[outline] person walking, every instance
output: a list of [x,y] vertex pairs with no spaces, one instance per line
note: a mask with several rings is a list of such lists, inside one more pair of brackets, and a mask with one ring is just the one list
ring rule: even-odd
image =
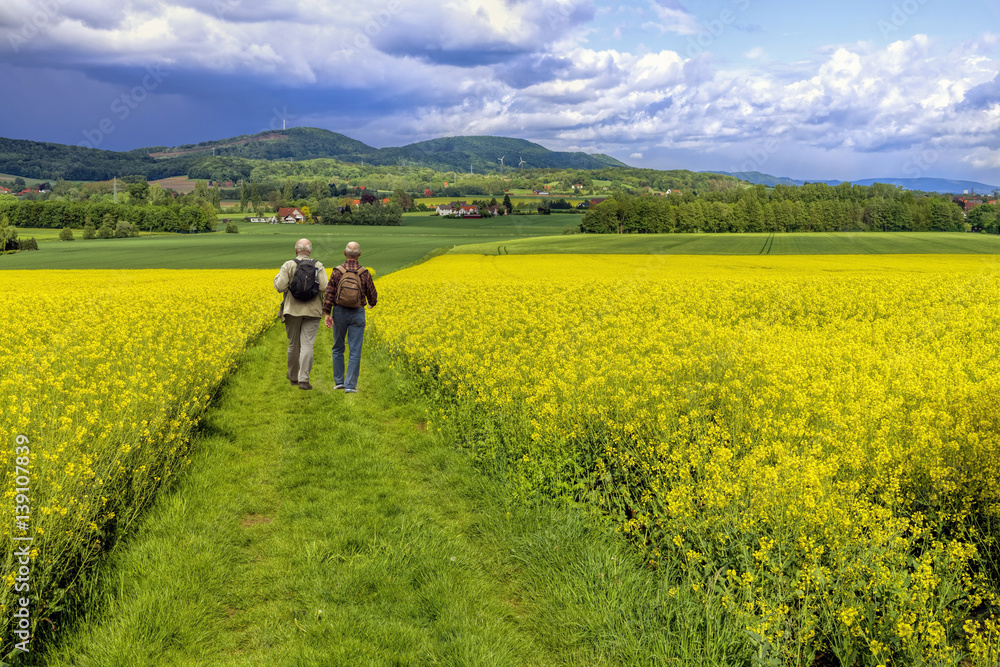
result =
[[[377,302],[377,292],[370,274],[358,261],[362,250],[357,242],[349,242],[344,251],[346,261],[332,271],[326,288],[323,306],[326,327],[333,329],[334,339],[332,354],[335,389],[344,389],[346,393],[355,393],[357,389],[365,324],[365,305],[373,309]],[[344,361],[345,337],[349,353],[346,375]]]
[[309,390],[313,388],[309,381],[313,360],[313,349],[323,311],[323,294],[329,284],[325,268],[319,261],[310,258],[313,248],[309,239],[301,239],[295,243],[296,258],[285,262],[274,279],[275,290],[284,294],[280,309],[280,317],[285,326],[288,341],[287,378],[293,386],[297,385],[301,390]]

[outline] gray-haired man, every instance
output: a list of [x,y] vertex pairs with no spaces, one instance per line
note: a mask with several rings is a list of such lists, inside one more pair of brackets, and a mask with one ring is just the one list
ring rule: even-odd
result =
[[[274,280],[276,290],[284,294],[280,311],[281,319],[285,326],[288,340],[287,377],[291,384],[305,390],[312,389],[309,378],[313,361],[313,351],[315,339],[323,313],[323,298],[328,282],[327,274],[325,268],[320,262],[310,259],[313,244],[307,239],[301,239],[295,243],[296,258],[283,264]],[[289,288],[297,271],[314,271],[318,290],[315,296],[307,300],[301,300],[292,295]]]
[[[344,389],[346,393],[356,393],[365,327],[365,305],[374,309],[378,296],[371,275],[359,262],[361,251],[358,242],[349,242],[344,251],[346,262],[332,270],[323,305],[326,326],[334,330],[334,343],[332,355],[335,389]],[[343,289],[339,289],[342,283],[346,287],[350,284],[352,293],[349,299]],[[346,374],[344,361],[345,339],[349,354]]]

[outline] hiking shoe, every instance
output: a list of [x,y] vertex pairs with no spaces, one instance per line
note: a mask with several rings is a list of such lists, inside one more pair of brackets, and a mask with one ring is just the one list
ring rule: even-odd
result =
[[293,386],[296,386],[300,383],[296,380],[290,380],[290,384]]
[[298,385],[299,389],[305,390],[309,390],[313,389],[312,385],[307,381],[303,382],[299,382]]
[[334,390],[341,390],[345,389],[345,385],[343,384],[337,384],[336,386],[335,384]]
[[346,388],[344,389],[345,393],[357,393],[358,390],[355,388]]

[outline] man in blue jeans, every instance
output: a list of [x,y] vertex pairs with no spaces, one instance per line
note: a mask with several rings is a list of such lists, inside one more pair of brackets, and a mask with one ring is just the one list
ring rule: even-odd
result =
[[[356,393],[359,374],[365,323],[365,305],[372,309],[377,303],[377,292],[369,271],[358,263],[361,252],[358,242],[349,242],[344,252],[346,261],[332,271],[326,288],[323,306],[326,326],[334,331],[334,343],[332,355],[335,389],[344,389],[346,393]],[[344,360],[345,336],[349,354],[346,376]]]

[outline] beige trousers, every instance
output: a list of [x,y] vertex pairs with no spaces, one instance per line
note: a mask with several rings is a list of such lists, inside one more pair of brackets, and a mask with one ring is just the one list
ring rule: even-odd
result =
[[308,382],[313,362],[313,349],[321,318],[313,317],[285,315],[284,322],[288,339],[287,378],[290,382]]

